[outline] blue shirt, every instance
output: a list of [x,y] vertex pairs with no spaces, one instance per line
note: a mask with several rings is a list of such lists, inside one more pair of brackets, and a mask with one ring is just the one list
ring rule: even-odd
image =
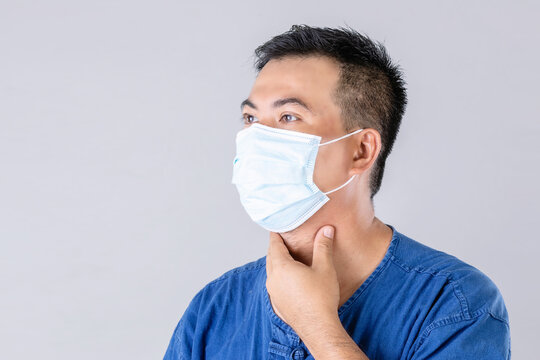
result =
[[[392,240],[382,261],[347,301],[339,308],[338,313],[343,326],[369,359],[486,359],[495,360],[510,359],[511,350],[508,314],[501,293],[493,282],[479,270],[455,257],[422,244],[400,233],[388,223],[393,232]],[[293,329],[278,317],[273,311],[265,285],[266,279],[265,256],[255,261],[231,270],[209,283],[195,295],[177,325],[165,355],[164,360],[213,359],[230,360],[251,359],[313,359],[305,345]]]

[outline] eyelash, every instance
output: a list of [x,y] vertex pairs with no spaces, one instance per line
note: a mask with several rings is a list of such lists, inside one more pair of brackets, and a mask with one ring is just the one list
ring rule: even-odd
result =
[[[254,121],[251,121],[251,122],[246,119],[247,117],[251,117],[256,119],[256,117],[252,115],[249,114],[245,114],[239,119],[246,124],[250,124]],[[280,121],[286,116],[290,116],[296,118],[296,120],[288,121],[285,122],[287,123],[299,120],[301,119],[297,116],[292,114],[283,114],[280,119]]]

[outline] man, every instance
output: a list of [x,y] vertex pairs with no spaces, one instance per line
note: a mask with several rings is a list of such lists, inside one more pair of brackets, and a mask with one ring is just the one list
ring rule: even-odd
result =
[[178,324],[165,355],[167,359],[510,359],[509,319],[503,299],[495,284],[479,270],[452,256],[418,243],[375,217],[372,199],[380,188],[386,159],[393,146],[407,102],[405,84],[398,66],[393,64],[382,45],[353,30],[293,26],[290,31],[275,37],[256,49],[258,75],[249,96],[241,105],[246,128],[237,135],[237,155],[234,162],[233,177],[243,205],[252,219],[269,231],[269,246],[267,256],[232,270],[206,285],[193,299]]

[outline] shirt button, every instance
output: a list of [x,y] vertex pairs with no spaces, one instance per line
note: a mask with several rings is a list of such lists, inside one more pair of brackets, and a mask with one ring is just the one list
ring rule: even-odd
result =
[[297,347],[292,351],[290,355],[290,359],[295,360],[302,360],[305,358],[306,354],[303,348],[301,347]]

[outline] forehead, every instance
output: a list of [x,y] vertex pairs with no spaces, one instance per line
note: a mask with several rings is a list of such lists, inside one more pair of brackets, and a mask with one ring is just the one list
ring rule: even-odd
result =
[[331,100],[334,91],[338,81],[340,72],[338,63],[332,59],[324,56],[308,56],[304,57],[296,56],[287,56],[282,58],[270,60],[260,71],[251,90],[250,99],[259,102],[271,101],[276,97],[293,96],[301,98],[316,107],[319,102],[323,102],[321,105]]

